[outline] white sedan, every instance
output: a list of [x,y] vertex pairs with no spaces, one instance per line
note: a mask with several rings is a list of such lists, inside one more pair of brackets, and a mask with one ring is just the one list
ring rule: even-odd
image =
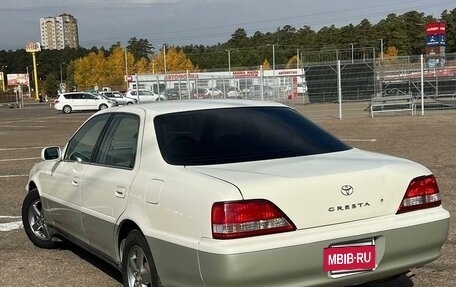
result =
[[435,177],[426,167],[408,160],[352,148],[326,132],[289,107],[276,103],[235,100],[202,100],[133,105],[100,111],[89,118],[74,134],[64,148],[50,147],[43,149],[41,156],[43,160],[31,169],[22,210],[24,229],[30,240],[38,247],[51,248],[57,246],[59,238],[71,240],[116,266],[122,273],[125,286],[346,286],[381,280],[392,284],[410,269],[421,266],[438,258],[448,233],[450,215],[441,205],[441,198]]

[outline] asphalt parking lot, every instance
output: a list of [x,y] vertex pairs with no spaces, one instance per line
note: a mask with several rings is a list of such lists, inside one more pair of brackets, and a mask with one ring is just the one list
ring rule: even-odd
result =
[[[119,273],[107,264],[77,247],[69,244],[64,245],[61,250],[42,250],[33,246],[24,233],[20,221],[20,211],[28,172],[35,162],[39,161],[41,149],[46,146],[56,145],[63,146],[74,130],[93,113],[74,113],[66,115],[56,111],[47,105],[31,103],[20,109],[0,107],[0,281],[2,286],[122,286]],[[443,199],[443,205],[451,214],[455,214],[456,200],[452,192],[456,191],[456,111],[431,113],[424,116],[396,115],[381,116],[372,120],[368,115],[340,120],[332,118],[314,118],[317,123],[354,147],[386,153],[410,159],[423,164],[433,171],[438,180]],[[416,287],[456,287],[456,253],[455,246],[456,242],[455,219],[451,218],[449,238],[443,248],[443,254],[438,260],[421,268],[411,270],[416,274],[412,279]],[[296,105],[295,108],[303,113],[320,108],[316,105]]]

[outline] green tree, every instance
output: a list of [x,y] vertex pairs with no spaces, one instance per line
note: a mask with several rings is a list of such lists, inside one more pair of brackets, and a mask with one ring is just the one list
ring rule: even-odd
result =
[[46,94],[51,97],[55,97],[59,88],[59,83],[52,73],[51,73],[49,74],[48,74],[44,83],[44,87],[41,87],[41,94],[44,96]]
[[247,36],[246,30],[242,28],[239,28],[235,30],[235,32],[231,35],[231,39],[229,40],[228,41],[228,45],[236,47],[245,47],[249,40]]
[[403,18],[399,17],[395,14],[389,14],[386,19],[382,20],[377,24],[378,28],[386,38],[385,41],[385,45],[389,47],[393,46],[397,48],[399,55],[408,55],[409,50],[409,46],[408,37],[405,24]]
[[404,26],[405,32],[407,36],[407,42],[408,46],[406,51],[403,52],[408,55],[418,55],[424,53],[424,35],[425,37],[424,31],[425,17],[424,13],[419,13],[415,11],[411,11],[406,13],[402,15]]
[[446,23],[447,24],[446,35],[446,53],[455,53],[456,51],[456,8],[451,11],[445,10],[444,10],[441,17]]
[[127,50],[129,52],[133,54],[135,60],[138,61],[142,58],[149,60],[151,55],[153,54],[152,50],[154,49],[147,39],[137,39],[135,36],[128,41]]

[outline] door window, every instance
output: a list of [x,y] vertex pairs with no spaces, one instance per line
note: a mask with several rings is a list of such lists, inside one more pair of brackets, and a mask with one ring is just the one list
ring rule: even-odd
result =
[[95,147],[110,116],[110,114],[104,114],[93,118],[83,125],[77,132],[70,141],[67,148],[64,159],[69,161],[88,162],[91,160]]

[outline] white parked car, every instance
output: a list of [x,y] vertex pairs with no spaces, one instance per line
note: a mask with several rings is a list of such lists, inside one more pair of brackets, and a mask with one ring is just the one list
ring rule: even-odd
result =
[[138,103],[142,103],[151,102],[162,101],[166,100],[166,96],[162,95],[164,94],[159,95],[155,93],[151,92],[153,91],[143,89],[135,90],[129,89],[126,93],[126,97],[129,98],[134,99],[138,101]]
[[436,180],[429,169],[413,161],[352,148],[326,132],[289,107],[277,103],[231,100],[170,101],[153,104],[133,105],[101,111],[90,117],[75,133],[62,150],[56,146],[43,149],[41,156],[43,160],[31,169],[22,211],[25,232],[36,247],[55,248],[57,238],[65,238],[82,246],[116,266],[122,273],[125,286],[346,286],[381,280],[395,286],[395,281],[402,280],[409,269],[421,266],[438,258],[448,234],[449,214],[441,205],[441,198]]
[[55,99],[53,104],[55,109],[67,114],[73,111],[98,110],[102,110],[116,105],[115,101],[110,100],[87,92],[69,92],[60,94],[57,99]]

